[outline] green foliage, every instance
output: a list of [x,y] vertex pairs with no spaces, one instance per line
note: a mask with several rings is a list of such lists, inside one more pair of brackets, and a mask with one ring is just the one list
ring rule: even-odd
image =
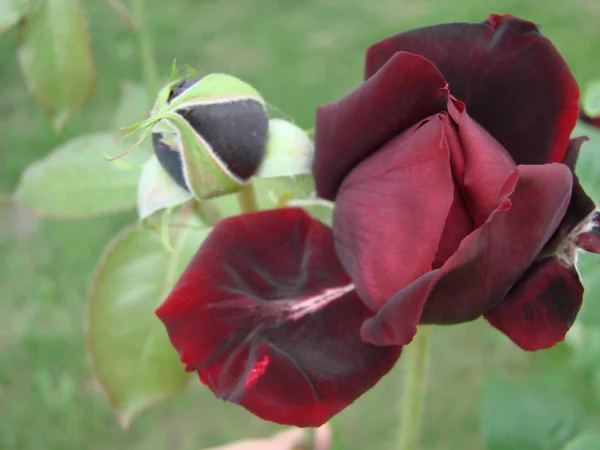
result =
[[97,266],[88,294],[88,311],[86,327],[88,346],[94,373],[117,412],[121,425],[126,429],[138,413],[155,403],[174,395],[184,388],[189,377],[169,341],[163,326],[154,314],[154,310],[165,298],[202,241],[210,230],[197,221],[186,219],[172,235],[173,251],[167,253],[155,233],[133,227],[120,232],[106,247]]
[[[16,200],[32,208],[37,214],[59,218],[81,218],[101,215],[135,208],[139,170],[135,165],[129,170],[121,170],[104,159],[103,155],[115,152],[124,152],[128,147],[123,141],[117,141],[114,134],[109,132],[98,132],[73,138],[49,153],[46,157],[29,165],[23,173],[21,181],[14,194]],[[127,155],[125,160],[133,164],[141,165],[149,154],[140,150]]]
[[486,381],[483,391],[482,422],[483,436],[489,450],[561,450],[580,433],[590,426],[584,413],[576,402],[539,387],[533,381],[528,382],[496,378],[492,378]]
[[124,83],[121,88],[121,98],[115,114],[114,125],[115,131],[135,121],[138,121],[149,114],[150,102],[146,89],[141,85],[132,83]]
[[563,450],[596,450],[600,449],[600,433],[596,432],[588,432],[580,435],[576,437],[566,445]]
[[18,53],[24,78],[28,86],[47,115],[51,116],[55,128],[59,131],[72,114],[81,107],[92,93],[96,78],[86,15],[80,0],[38,0],[20,29]]
[[14,26],[24,17],[31,8],[33,0],[0,0],[0,33],[1,33]]

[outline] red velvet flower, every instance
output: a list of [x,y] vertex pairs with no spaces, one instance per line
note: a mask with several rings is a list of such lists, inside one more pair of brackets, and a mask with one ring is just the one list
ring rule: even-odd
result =
[[445,24],[405,32],[372,46],[367,52],[366,81],[343,99],[318,108],[313,172],[319,195],[335,201],[333,230],[298,209],[282,209],[250,214],[220,221],[196,255],[165,302],[157,311],[183,361],[218,396],[241,405],[264,419],[299,426],[319,426],[362,394],[388,372],[400,355],[401,347],[411,341],[419,323],[450,324],[483,316],[525,350],[547,348],[562,340],[579,310],[583,291],[575,266],[576,247],[600,253],[600,218],[572,172],[583,138],[568,140],[578,117],[579,89],[564,60],[533,23],[510,16],[493,15],[481,24]]

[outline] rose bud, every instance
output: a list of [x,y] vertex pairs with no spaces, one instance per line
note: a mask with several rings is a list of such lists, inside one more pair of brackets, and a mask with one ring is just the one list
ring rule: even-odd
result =
[[167,85],[159,94],[153,113],[159,120],[152,129],[152,140],[156,157],[169,176],[180,186],[190,192],[199,200],[236,192],[246,185],[257,171],[263,160],[267,143],[269,121],[264,101],[252,87],[229,75],[211,74],[199,79],[184,79]]

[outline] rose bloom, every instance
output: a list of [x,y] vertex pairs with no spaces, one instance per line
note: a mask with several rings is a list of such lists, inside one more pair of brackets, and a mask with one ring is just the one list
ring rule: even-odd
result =
[[413,339],[418,324],[455,324],[483,317],[526,351],[547,348],[564,339],[581,306],[583,290],[575,265],[577,248],[600,252],[600,236],[594,202],[583,192],[573,170],[583,138],[569,140],[579,114],[579,88],[562,57],[533,23],[511,16],[491,15],[485,22],[444,24],[408,31],[373,45],[367,52],[364,83],[342,99],[317,109],[313,173],[318,195],[335,202],[332,230],[300,209],[286,208],[243,215],[221,221],[207,238],[158,312],[182,361],[219,397],[239,404],[263,419],[298,426],[318,426],[354,401],[393,367],[403,347]]

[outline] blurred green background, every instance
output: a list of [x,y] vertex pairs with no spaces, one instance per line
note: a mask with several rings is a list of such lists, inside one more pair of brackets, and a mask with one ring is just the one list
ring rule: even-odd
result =
[[[239,407],[219,401],[195,379],[184,395],[142,414],[127,433],[121,430],[108,403],[90,374],[82,328],[87,284],[104,243],[123,226],[136,220],[133,212],[99,219],[64,222],[46,219],[34,221],[24,215],[12,230],[4,226],[0,241],[0,450],[82,449],[198,449],[240,438],[267,434],[278,428],[255,418]],[[510,12],[540,24],[545,35],[553,40],[581,84],[600,77],[600,0],[486,0],[478,1],[434,0],[225,0],[149,0],[147,13],[161,75],[168,78],[173,57],[203,72],[229,72],[256,86],[266,98],[306,128],[311,128],[316,106],[344,95],[361,81],[364,50],[373,42],[403,30],[440,22],[484,20],[490,12]],[[123,81],[141,81],[136,37],[101,0],[83,1],[88,11],[99,80],[94,97],[57,135],[24,86],[15,52],[19,33],[14,29],[0,36],[0,195],[8,195],[15,187],[24,168],[54,147],[79,134],[110,127]],[[435,328],[421,448],[431,450],[484,449],[480,420],[482,382],[487,376],[503,374],[519,377],[538,376],[570,352],[566,345],[533,355],[524,353],[481,320],[467,325]],[[402,369],[400,363],[388,377],[333,420],[337,449],[391,449],[396,438]]]

